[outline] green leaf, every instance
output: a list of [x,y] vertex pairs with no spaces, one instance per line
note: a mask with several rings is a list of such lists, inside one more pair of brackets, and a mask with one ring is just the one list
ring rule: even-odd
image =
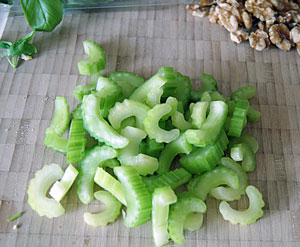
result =
[[5,49],[7,49],[11,47],[12,43],[8,41],[0,41],[0,48]]
[[29,33],[19,39],[18,41],[31,41],[34,35],[35,31],[33,31]]
[[21,5],[25,16],[28,23],[33,30],[50,32],[61,22],[63,14],[62,2],[59,0],[21,0]]

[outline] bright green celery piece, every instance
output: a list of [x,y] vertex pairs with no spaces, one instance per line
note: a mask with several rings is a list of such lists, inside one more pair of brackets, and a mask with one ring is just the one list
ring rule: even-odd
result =
[[212,100],[212,99],[209,92],[207,91],[203,92],[203,93],[200,100],[202,102],[206,102],[210,103]]
[[49,218],[58,217],[64,214],[65,211],[61,204],[51,197],[51,199],[46,196],[46,194],[52,184],[56,181],[62,178],[64,173],[60,166],[56,164],[52,164],[50,165],[46,165],[40,170],[35,173],[35,177],[30,180],[29,186],[27,191],[28,197],[28,203],[33,210],[37,212],[41,216],[45,216]]
[[158,188],[153,192],[152,199],[152,231],[155,245],[157,246],[161,246],[169,242],[168,225],[169,209],[169,205],[174,203],[178,200],[173,190],[168,186],[164,187]]
[[122,166],[120,167],[115,167],[114,170],[115,175],[116,175],[121,183],[125,196],[127,207],[126,215],[124,219],[124,224],[128,227],[135,227],[141,225],[145,223],[150,219],[152,205],[151,207],[151,196],[144,184],[141,177],[138,173],[135,168],[127,166]]
[[[164,148],[164,143],[159,143],[154,140],[155,139],[146,138],[146,141],[141,142],[140,144],[140,148],[141,153],[144,153],[150,156],[158,158],[159,157],[161,152]],[[141,149],[143,147],[144,150]]]
[[64,197],[71,187],[75,180],[78,174],[78,172],[76,168],[74,166],[70,165],[69,165],[65,171],[63,176],[60,181],[56,181],[49,191],[49,195],[53,197],[55,200],[59,202]]
[[146,133],[143,130],[129,126],[121,130],[121,134],[129,140],[129,144],[124,148],[119,151],[119,155],[118,158],[120,162],[123,166],[131,166],[135,168],[138,172],[140,174],[144,176],[148,174],[153,174],[158,168],[158,161],[156,158],[140,153],[139,152],[139,145],[142,140],[146,137]]
[[61,96],[57,96],[55,100],[55,108],[54,113],[52,118],[51,123],[49,128],[53,130],[58,136],[62,136],[67,129],[71,118],[69,110],[69,106],[67,103],[66,98]]
[[172,108],[169,104],[159,104],[155,106],[152,109],[147,112],[147,115],[143,122],[144,124],[145,130],[151,139],[155,139],[155,141],[159,143],[163,142],[168,143],[174,140],[179,137],[180,131],[177,129],[173,129],[168,131],[160,128],[158,124],[160,119],[167,114],[171,112]]
[[168,114],[164,116],[163,116],[161,120],[166,120],[174,114],[177,110],[178,104],[178,100],[176,98],[172,97],[168,97],[165,103],[170,105],[172,108],[172,109],[169,114]]
[[77,85],[73,91],[73,94],[76,99],[80,101],[83,99],[84,95],[87,95],[91,93],[96,90],[97,82],[99,77],[103,75],[97,74],[95,74],[92,79],[92,80],[89,84],[83,85]]
[[233,115],[234,110],[235,106],[235,102],[231,100],[226,102],[228,106],[228,116],[232,117]]
[[82,203],[87,204],[93,200],[94,177],[96,172],[97,168],[98,167],[102,166],[105,161],[117,157],[117,151],[111,147],[105,146],[96,146],[88,150],[87,150],[84,158],[79,164],[78,168],[79,172],[79,175],[77,183],[77,194],[79,198]]
[[177,111],[171,116],[172,122],[172,124],[181,131],[186,131],[184,130],[190,129],[192,128],[192,124],[185,120],[185,118],[183,114],[184,113],[182,113],[178,111]]
[[101,187],[108,191],[119,200],[122,204],[126,206],[127,205],[126,202],[122,187],[120,182],[102,168],[99,168],[98,166],[94,179],[95,183],[96,183]]
[[96,227],[101,226],[105,226],[109,223],[115,222],[121,212],[121,208],[122,204],[110,193],[102,190],[103,191],[98,191],[94,193],[94,197],[98,200],[104,203],[106,210],[100,213],[87,213],[89,212],[84,213],[84,221],[89,225]]
[[162,87],[167,81],[164,77],[157,73],[140,86],[133,92],[129,98],[131,100],[139,101],[139,102],[148,104],[151,107],[158,103],[158,99],[160,102],[160,98],[163,93]]
[[157,172],[158,174],[162,174],[168,172],[171,164],[173,160],[178,154],[182,153],[189,154],[192,150],[192,145],[187,142],[184,134],[181,134],[177,139],[167,144],[163,150],[162,151],[159,158],[159,166]]
[[249,106],[247,117],[250,122],[254,122],[258,121],[261,115],[261,112],[260,112],[256,110],[251,106]]
[[118,83],[118,85],[122,88],[122,92],[124,97],[127,98],[131,95],[136,88],[140,86],[144,83],[144,79],[140,76],[131,72],[130,72],[119,71],[110,73],[109,78]]
[[120,135],[117,131],[112,128],[105,119],[101,116],[99,106],[99,99],[92,94],[84,96],[82,106],[82,114],[85,128],[89,133],[92,137],[96,138],[99,142],[103,142],[115,148],[123,148],[128,145],[128,140]]
[[200,129],[194,130],[190,129],[185,132],[186,137],[188,142],[196,146],[203,147],[207,145],[213,145],[217,139],[219,134],[222,129],[226,119],[228,110],[228,107],[226,103],[222,101],[214,101],[210,103],[210,112],[207,118],[202,125]]
[[146,105],[137,101],[125,99],[122,103],[117,102],[114,107],[110,109],[108,117],[108,119],[111,124],[113,128],[118,129],[121,127],[121,124],[123,120],[125,120],[130,117],[135,117],[136,121],[136,127],[144,130],[144,126],[143,122],[147,115],[147,112],[151,109]]
[[224,130],[221,130],[220,134],[215,144],[206,146],[206,147],[195,148],[190,154],[186,155],[184,155],[180,158],[180,162],[186,170],[187,169],[190,173],[195,174],[200,174],[206,171],[210,171],[215,168],[216,164],[217,165],[221,158],[223,156],[229,142],[226,134]]
[[228,147],[228,149],[230,149],[236,144],[245,143],[249,145],[254,153],[256,153],[258,151],[259,147],[257,140],[252,136],[248,135],[247,133],[243,133],[240,137],[236,138],[235,137],[231,138]]
[[185,221],[188,215],[192,213],[199,213],[204,214],[206,211],[206,206],[204,202],[200,199],[196,197],[192,196],[188,196],[190,197],[186,197],[178,198],[177,202],[170,207],[169,222],[169,224],[168,228],[170,236],[173,241],[178,244],[183,244],[184,242],[184,237],[183,232]]
[[191,93],[191,97],[192,101],[196,102],[200,100],[204,92],[213,92],[218,90],[217,82],[216,81],[211,75],[203,73],[203,74],[200,75],[200,77],[202,85],[202,89],[198,90],[192,90]]
[[191,214],[187,215],[183,226],[184,230],[193,231],[199,230],[202,227],[203,223],[203,214],[201,213],[189,213]]
[[84,52],[89,56],[87,59],[79,61],[78,64],[78,69],[80,74],[85,75],[89,75],[97,73],[101,70],[104,70],[106,65],[106,57],[104,52],[100,46],[100,45],[93,41],[89,40],[85,40],[83,43]]
[[254,170],[256,166],[255,154],[250,146],[246,143],[241,143],[233,146],[230,151],[230,155],[233,160],[238,161],[242,161],[242,166],[244,170],[244,171],[249,172]]
[[211,93],[210,92],[211,100],[212,101],[222,101],[226,102],[227,101],[227,97],[224,97],[223,95],[216,91],[215,91]]
[[223,157],[220,162],[222,166],[229,168],[236,172],[239,178],[239,183],[240,185],[238,189],[235,189],[221,186],[215,188],[210,191],[210,194],[214,197],[219,200],[231,201],[235,200],[239,200],[241,196],[245,194],[246,186],[247,188],[248,183],[247,181],[248,177],[246,173],[238,163],[227,157]]
[[118,160],[116,159],[112,159],[108,160],[103,163],[103,167],[112,168],[119,166],[120,166],[120,164]]
[[240,185],[239,182],[239,178],[236,172],[229,168],[222,166],[218,166],[213,170],[209,172],[207,172],[197,177],[196,182],[195,181],[191,182],[195,185],[193,187],[189,185],[189,189],[192,189],[191,193],[192,192],[201,199],[205,201],[206,199],[208,194],[212,189],[224,184],[234,189],[238,189]]
[[67,164],[74,163],[81,161],[83,159],[85,150],[86,143],[85,134],[85,130],[83,127],[83,120],[81,119],[73,119],[71,123],[67,148],[67,153],[66,162]]
[[235,101],[235,106],[234,110],[233,115],[230,122],[228,134],[229,136],[240,137],[244,126],[244,122],[247,118],[247,114],[249,106],[249,101],[247,100],[241,100],[237,99],[236,103]]
[[262,198],[262,195],[257,188],[251,185],[249,185],[246,189],[246,193],[249,199],[249,208],[243,211],[239,211],[232,209],[228,203],[224,201],[223,200],[219,206],[220,213],[221,213],[224,219],[229,221],[233,224],[237,224],[238,223],[242,225],[246,225],[254,223],[260,218],[263,216],[263,212],[262,208],[263,208],[265,204]]
[[57,135],[53,129],[49,128],[46,131],[46,136],[44,141],[44,145],[56,152],[61,152],[59,153],[67,154],[68,139],[62,138]]
[[208,102],[198,102],[194,105],[191,116],[192,122],[192,126],[195,128],[201,128],[206,119],[206,114],[209,104]]
[[173,189],[175,189],[181,185],[182,185],[188,182],[190,179],[192,175],[184,169],[183,168],[180,168],[173,170],[158,176],[157,177],[156,179],[153,179],[152,183],[146,188],[152,193],[155,189],[160,187],[169,186]]
[[238,99],[244,100],[248,100],[253,97],[255,96],[256,91],[255,87],[251,86],[246,86],[242,87],[238,89],[232,93],[232,98],[235,102]]
[[82,115],[81,104],[82,103],[78,104],[74,110],[72,112],[73,119],[82,119]]

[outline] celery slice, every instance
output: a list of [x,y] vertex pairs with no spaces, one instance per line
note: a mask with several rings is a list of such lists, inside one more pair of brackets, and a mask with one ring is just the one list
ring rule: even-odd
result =
[[228,134],[229,136],[240,137],[244,126],[244,123],[247,119],[247,114],[249,106],[249,104],[248,100],[240,100],[238,99],[235,104],[234,112],[230,122]]
[[209,103],[207,102],[198,102],[194,105],[193,110],[191,116],[192,122],[192,126],[195,128],[201,128],[203,124],[206,119],[206,115],[207,109],[209,105]]
[[254,153],[256,153],[258,151],[259,147],[257,140],[252,136],[248,135],[247,133],[243,133],[239,138],[231,138],[229,144],[228,149],[230,149],[236,144],[245,143],[249,145]]
[[245,86],[243,87],[242,87],[233,92],[232,95],[233,100],[237,101],[235,100],[239,99],[244,100],[248,100],[253,97],[254,97],[256,92],[256,88],[252,86]]
[[153,192],[152,199],[152,231],[155,245],[157,246],[161,246],[167,243],[169,239],[168,228],[169,205],[174,203],[178,200],[173,190],[169,187],[160,187],[162,188],[158,188]]
[[255,154],[252,149],[248,144],[244,143],[240,143],[233,146],[230,151],[231,158],[235,161],[242,161],[242,166],[244,170],[244,171],[249,172],[254,170],[256,166]]
[[263,216],[263,212],[262,208],[263,208],[265,204],[262,198],[262,195],[257,188],[251,185],[249,185],[246,189],[246,193],[249,199],[249,208],[243,211],[239,211],[232,209],[228,203],[224,201],[222,201],[219,207],[220,212],[222,215],[224,219],[229,221],[233,224],[237,224],[246,225],[254,223],[260,218]]
[[62,178],[64,173],[60,166],[56,164],[52,164],[50,165],[46,165],[40,170],[35,173],[35,177],[30,180],[29,186],[27,191],[28,197],[28,203],[33,210],[37,212],[41,216],[45,216],[49,218],[58,217],[64,214],[65,210],[60,203],[52,198],[51,199],[46,196],[47,191],[54,182]]
[[211,75],[203,73],[203,74],[200,75],[200,77],[202,84],[202,89],[198,90],[192,90],[191,93],[191,97],[192,101],[196,102],[200,100],[201,100],[202,94],[206,92],[210,93],[218,90],[217,82],[216,81]]
[[181,131],[186,131],[184,130],[190,129],[192,128],[192,124],[185,120],[183,113],[182,113],[178,111],[176,111],[171,117],[172,120],[172,124]]
[[254,122],[258,121],[261,115],[261,112],[260,112],[256,110],[251,106],[249,106],[247,117],[248,121],[253,122]]
[[95,77],[93,81],[88,84],[84,85],[77,85],[73,91],[73,94],[76,99],[80,101],[83,99],[84,95],[87,95],[91,93],[96,90],[96,87],[98,78],[97,76],[97,81]]
[[61,152],[59,153],[67,154],[68,139],[65,139],[58,136],[53,129],[49,128],[46,131],[46,137],[44,141],[44,145],[56,152]]
[[184,222],[183,228],[184,230],[193,231],[198,230],[202,227],[203,223],[203,214],[201,213],[190,213],[190,214],[186,216],[186,218]]
[[108,160],[103,163],[103,167],[113,168],[119,166],[120,166],[120,162],[116,159],[111,159],[109,160]]
[[145,185],[142,181],[142,179],[138,173],[133,167],[125,166],[115,167],[114,170],[115,175],[116,175],[121,183],[125,196],[127,207],[126,215],[124,219],[124,224],[128,227],[133,227],[144,224],[150,219],[151,209],[151,197],[145,186]]
[[170,105],[171,106],[171,110],[170,113],[164,116],[163,116],[161,120],[166,120],[173,115],[176,111],[178,107],[178,100],[176,98],[172,97],[168,97],[165,103]]
[[212,99],[209,92],[207,91],[206,91],[202,94],[201,98],[201,102],[206,102],[210,103],[212,100]]
[[96,227],[101,226],[105,226],[109,223],[116,221],[116,220],[120,214],[122,205],[118,200],[117,201],[113,195],[106,191],[98,191],[94,193],[94,197],[98,200],[105,204],[106,210],[100,213],[84,213],[84,221],[89,225]]
[[74,182],[78,174],[78,172],[76,168],[74,166],[70,165],[69,165],[65,171],[63,176],[60,181],[56,181],[49,191],[49,195],[53,197],[56,201],[60,202],[69,190]]
[[78,104],[74,110],[72,112],[73,119],[82,119],[82,115],[81,104],[82,103]]

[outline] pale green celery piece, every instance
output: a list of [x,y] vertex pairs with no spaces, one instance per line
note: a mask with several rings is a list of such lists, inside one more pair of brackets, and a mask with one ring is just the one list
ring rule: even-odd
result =
[[239,178],[239,183],[240,185],[238,189],[235,189],[227,187],[222,186],[214,188],[210,191],[210,194],[214,197],[219,200],[231,201],[236,200],[238,200],[242,197],[240,196],[245,194],[246,187],[248,186],[248,180],[247,182],[248,177],[246,173],[239,164],[234,161],[228,157],[223,157],[220,162],[222,166],[229,168],[236,172]]
[[209,104],[208,102],[197,102],[193,107],[192,113],[191,116],[192,122],[192,126],[195,128],[201,128],[206,119],[206,115]]
[[174,114],[177,110],[178,104],[178,100],[176,98],[172,97],[168,97],[166,101],[166,104],[169,104],[172,108],[171,112],[168,114],[164,116],[163,116],[161,120],[166,120],[173,115],[174,115]]
[[201,101],[204,102],[206,102],[210,103],[212,100],[209,92],[207,91],[206,91],[202,94],[201,99]]
[[113,168],[119,166],[120,166],[120,162],[115,158],[116,159],[111,159],[106,161],[103,163],[103,167],[108,168]]
[[58,217],[64,214],[65,210],[59,202],[52,198],[51,199],[46,196],[47,192],[52,184],[56,181],[62,178],[64,173],[60,166],[56,164],[52,164],[50,165],[46,165],[40,170],[35,173],[35,177],[30,180],[29,186],[27,191],[28,197],[28,203],[33,210],[37,212],[41,216],[45,216],[49,218]]
[[192,213],[188,215],[187,216],[185,220],[184,225],[184,227],[183,225],[184,230],[193,231],[198,230],[202,227],[203,223],[203,214],[201,213]]
[[54,112],[49,129],[52,129],[58,136],[62,136],[67,129],[68,128],[71,117],[69,110],[69,106],[65,97],[59,96],[57,96],[55,100],[55,107]]
[[210,112],[207,118],[202,125],[200,129],[194,130],[190,129],[185,132],[186,137],[188,142],[193,145],[201,147],[205,147],[207,145],[213,145],[217,139],[220,132],[223,128],[227,116],[228,108],[228,107],[226,103],[222,101],[214,101],[210,103]]
[[61,152],[59,153],[67,154],[68,146],[68,139],[63,138],[58,136],[53,129],[49,128],[47,128],[46,132],[46,136],[44,141],[44,145],[52,150],[56,152]]
[[140,174],[144,176],[149,174],[153,174],[158,168],[158,161],[156,158],[143,154],[139,153],[139,146],[142,139],[146,138],[146,134],[143,130],[136,128],[128,126],[121,130],[121,134],[129,140],[129,144],[124,148],[120,150],[118,158],[120,162],[123,166],[131,166],[135,168],[138,172]]
[[101,48],[96,42],[89,40],[85,40],[83,43],[84,52],[89,56],[87,59],[79,61],[78,64],[78,69],[80,74],[85,75],[89,75],[97,73],[101,70],[104,70],[106,65],[106,59],[104,51]]
[[255,154],[250,146],[246,143],[241,143],[233,146],[230,151],[231,158],[235,161],[242,161],[242,168],[245,170],[243,171],[249,172],[254,170],[256,166]]
[[110,193],[106,191],[98,191],[94,193],[94,197],[98,200],[105,204],[106,210],[100,213],[84,213],[84,221],[89,225],[96,227],[101,226],[105,226],[109,223],[115,222],[121,212],[121,208],[122,204]]
[[234,137],[230,138],[230,140],[229,144],[228,149],[230,149],[236,144],[245,143],[249,145],[254,153],[256,153],[258,151],[259,147],[259,145],[255,137],[251,136],[246,133],[244,133],[240,136],[242,137],[236,138]]
[[157,73],[140,86],[133,92],[129,98],[129,99],[141,102],[141,103],[145,103],[148,101],[151,105],[152,106],[157,103],[159,97],[159,101],[161,96],[163,92],[162,87],[167,81],[167,79],[162,76],[158,73]]
[[124,220],[124,224],[128,227],[133,227],[144,224],[150,219],[152,206],[151,203],[151,196],[144,184],[141,177],[138,173],[135,168],[127,166],[121,166],[119,167],[115,167],[114,170],[115,175],[116,175],[121,183],[124,193],[127,205],[126,214]]
[[125,120],[130,117],[135,117],[136,121],[136,127],[144,130],[144,126],[143,122],[147,115],[147,112],[151,109],[146,105],[137,101],[125,99],[122,103],[117,102],[114,107],[110,109],[108,117],[108,119],[111,124],[113,128],[118,129],[121,127],[121,123]]
[[158,104],[160,104],[161,98],[161,97],[163,94],[163,89],[161,88],[152,88],[151,91],[148,92],[146,102],[145,102],[148,106],[152,108],[153,107]]
[[253,122],[254,122],[258,121],[261,115],[261,112],[260,112],[256,110],[251,106],[249,106],[247,116],[248,121]]
[[87,151],[84,158],[79,164],[78,168],[79,172],[79,176],[77,182],[77,194],[79,198],[82,203],[87,204],[94,199],[93,194],[94,182],[94,178],[97,168],[98,167],[102,166],[105,161],[112,159],[117,157],[117,151],[111,147],[105,146],[95,146]]
[[155,189],[152,196],[152,232],[154,240],[155,245],[157,246],[161,246],[168,243],[169,239],[168,228],[169,206],[169,205],[174,203],[178,200],[173,190],[168,186],[167,187],[163,187]]
[[127,205],[126,202],[123,190],[120,182],[102,168],[99,168],[98,166],[94,179],[95,183],[96,183],[101,187],[108,191],[119,200],[122,204],[126,206]]
[[178,244],[184,244],[184,237],[183,232],[185,221],[188,215],[192,213],[200,213],[202,214],[206,212],[206,206],[204,202],[200,199],[196,197],[192,196],[187,197],[179,198],[175,204],[171,205],[169,217],[169,224],[168,228],[170,236],[173,241]]
[[224,102],[228,99],[226,98],[217,91],[215,91],[210,94],[211,98],[211,101],[223,101],[224,101]]
[[172,124],[181,131],[186,131],[184,130],[190,129],[192,128],[192,124],[185,120],[183,113],[182,113],[178,111],[176,111],[171,117],[172,120]]
[[263,216],[263,212],[262,208],[266,205],[265,204],[262,198],[262,195],[257,188],[251,185],[249,185],[246,189],[246,193],[249,199],[249,208],[243,211],[240,211],[232,209],[228,203],[224,201],[222,201],[219,207],[220,212],[222,215],[224,219],[229,221],[233,224],[237,224],[246,225],[254,223],[260,218]]
[[122,136],[108,124],[108,122],[101,116],[99,106],[99,99],[91,93],[90,95],[84,96],[82,106],[82,115],[85,129],[87,130],[92,137],[96,138],[99,142],[103,142],[115,148],[123,148],[128,145],[128,140]]
[[78,171],[77,170],[73,165],[69,165],[65,171],[63,176],[60,181],[56,181],[49,191],[49,195],[53,197],[58,202],[62,200],[62,199],[66,194],[69,190],[73,184],[75,180],[78,175]]
[[239,182],[239,178],[237,174],[232,169],[222,166],[218,166],[220,167],[216,167],[213,171],[207,172],[201,175],[195,179],[198,181],[193,181],[193,186],[189,186],[193,193],[197,196],[204,201],[206,200],[208,194],[212,189],[224,184],[234,189],[238,189],[240,185]]
[[92,82],[86,85],[77,85],[73,91],[73,94],[76,99],[82,101],[83,98],[85,94],[86,95],[90,94],[92,91],[96,90],[97,81],[92,81]]
[[163,142],[168,143],[174,140],[179,136],[180,132],[178,129],[174,129],[167,131],[159,127],[159,120],[164,116],[172,111],[172,107],[168,104],[159,104],[154,107],[150,110],[148,111],[147,116],[144,120],[144,124],[145,130],[151,139],[154,139],[159,143]]
[[182,153],[189,154],[192,150],[192,145],[187,142],[184,134],[181,134],[177,139],[167,144],[161,153],[159,159],[159,166],[157,172],[158,174],[162,174],[168,172],[171,164],[173,160],[178,154]]

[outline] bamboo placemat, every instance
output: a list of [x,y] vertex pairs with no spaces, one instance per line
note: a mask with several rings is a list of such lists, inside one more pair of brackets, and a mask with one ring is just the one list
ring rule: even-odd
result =
[[[16,71],[10,67],[5,59],[0,59],[0,198],[3,202],[0,211],[0,247],[21,246],[153,246],[150,223],[133,229],[124,228],[121,219],[106,227],[93,228],[86,225],[83,220],[83,213],[99,205],[95,202],[87,207],[79,202],[74,188],[62,202],[67,211],[64,216],[51,220],[39,216],[28,207],[26,193],[28,182],[43,165],[54,162],[66,167],[65,159],[62,155],[45,148],[43,144],[46,129],[49,125],[52,115],[55,96],[59,95],[66,96],[71,109],[78,103],[73,97],[72,92],[75,86],[89,82],[89,77],[78,75],[77,62],[85,57],[82,47],[82,40],[90,39],[100,43],[107,55],[107,72],[118,70],[132,71],[148,78],[162,65],[175,67],[176,70],[191,77],[194,87],[200,88],[199,75],[203,72],[211,74],[218,80],[220,90],[226,95],[241,86],[254,85],[257,89],[257,96],[252,101],[253,106],[262,112],[260,122],[248,125],[247,132],[258,138],[260,146],[257,156],[257,169],[249,175],[249,183],[258,187],[262,193],[266,204],[264,217],[255,224],[244,227],[231,224],[223,220],[217,209],[219,202],[210,198],[207,202],[208,210],[201,230],[186,234],[185,246],[268,246],[300,246],[300,135],[299,131],[300,115],[300,58],[296,51],[284,52],[274,48],[263,52],[255,52],[247,43],[236,45],[230,41],[228,32],[217,25],[210,24],[207,19],[197,19],[187,14],[183,6],[159,8],[102,10],[95,13],[85,13],[65,16],[62,24],[53,33],[38,33],[33,41],[39,50],[38,58],[21,64]],[[3,39],[14,40],[30,31],[23,17],[9,17],[4,31]],[[7,223],[6,218],[20,211],[25,211],[24,215],[14,223]],[[232,204],[241,209],[247,207],[247,198]],[[18,230],[11,229],[15,223],[22,224]]]

